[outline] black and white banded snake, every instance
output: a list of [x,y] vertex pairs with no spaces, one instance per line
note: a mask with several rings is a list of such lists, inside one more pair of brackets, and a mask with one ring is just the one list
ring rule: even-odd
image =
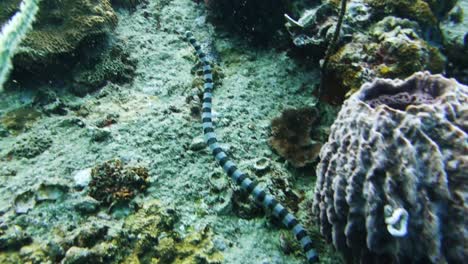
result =
[[223,169],[231,178],[235,182],[245,191],[251,195],[254,199],[265,207],[272,211],[272,214],[283,223],[286,227],[292,231],[295,237],[299,242],[306,256],[308,263],[314,263],[318,262],[318,256],[313,247],[312,241],[306,231],[293,215],[272,196],[264,191],[256,182],[251,180],[245,173],[241,172],[231,160],[220,146],[216,137],[212,120],[212,114],[213,78],[212,69],[210,65],[210,61],[199,45],[191,32],[186,32],[185,37],[194,48],[203,68],[204,88],[202,110],[202,124],[205,141],[216,160]]

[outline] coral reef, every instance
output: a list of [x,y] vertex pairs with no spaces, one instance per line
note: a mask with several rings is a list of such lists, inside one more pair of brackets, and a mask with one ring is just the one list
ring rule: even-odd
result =
[[138,192],[142,192],[146,190],[148,186],[148,177],[149,179],[148,169],[144,167],[131,167],[125,166],[120,159],[115,159],[107,161],[92,168],[91,173],[91,180],[89,184],[89,195],[99,201],[106,205],[111,205],[123,201],[127,201],[133,199]]
[[[70,70],[77,55],[80,48],[85,48],[114,28],[117,22],[117,18],[108,0],[100,0],[96,1],[86,0],[44,0],[39,2],[39,11],[33,26],[33,30],[28,33],[17,51],[13,61],[15,71],[20,70],[37,73],[43,72],[47,72],[46,77],[52,79],[51,72],[60,76]],[[5,0],[0,3],[0,23],[4,22],[12,16],[18,9],[20,0]],[[36,78],[41,77],[38,74]]]
[[353,41],[341,47],[335,54],[331,56],[327,71],[324,87],[326,93],[330,96],[336,98],[335,101],[343,101],[345,93],[351,94],[359,88],[364,82],[369,81],[377,77],[386,78],[405,78],[417,71],[428,70],[434,73],[439,73],[443,71],[445,64],[445,59],[438,49],[431,46],[419,36],[422,34],[418,25],[410,20],[393,17],[387,17],[373,25],[369,31],[369,35],[361,34],[354,34]]
[[321,160],[317,168],[317,179],[313,212],[319,222],[322,234],[350,261],[365,263],[463,263],[467,253],[466,218],[468,207],[466,203],[468,160],[467,152],[468,146],[468,87],[438,75],[431,75],[427,72],[419,72],[404,80],[379,79],[364,85],[345,102],[333,126],[329,139],[320,152]]
[[[43,214],[35,215],[39,220],[27,219],[28,215],[23,214],[21,220],[19,217],[6,224],[0,221],[0,263],[162,263],[188,264],[196,263],[219,264],[223,262],[223,257],[212,241],[214,235],[210,228],[202,227],[196,230],[190,226],[188,232],[177,229],[175,225],[179,219],[175,210],[171,207],[165,207],[156,200],[148,200],[138,208],[136,212],[117,223],[105,217],[88,216],[75,223],[68,222],[64,225],[53,224],[58,216],[52,216],[48,221],[43,219]],[[41,225],[41,220],[51,224],[48,229],[46,238],[38,237],[36,229],[38,224]],[[55,212],[42,212],[46,214],[67,213],[59,210]]]
[[304,108],[302,109],[286,109],[280,117],[273,119],[271,124],[272,128],[272,135],[269,140],[269,142],[273,149],[280,155],[290,162],[295,167],[303,167],[309,163],[313,162],[318,155],[321,147],[321,143],[313,143],[310,137],[312,126],[317,117],[317,112],[312,108]]
[[[464,25],[463,18],[457,10],[463,10],[463,3],[456,5],[456,0],[444,1],[420,0],[416,1],[400,0],[395,1],[353,0],[347,2],[348,9],[343,22],[343,26],[337,40],[337,48],[334,53],[325,58],[320,90],[318,94],[325,101],[335,104],[340,104],[348,96],[358,89],[364,82],[372,80],[377,77],[386,78],[405,78],[417,71],[429,70],[433,73],[440,73],[448,69],[448,73],[462,82],[466,77],[465,59],[466,45],[462,43],[466,32]],[[298,51],[314,61],[318,61],[324,56],[325,50],[330,43],[338,21],[338,0],[323,1],[320,5],[302,7],[302,13],[298,21],[291,17],[297,17],[298,12],[286,16],[286,26],[295,45],[299,47]],[[449,61],[447,68],[445,57],[442,53],[447,54]],[[457,17],[458,22],[453,21],[453,17]],[[452,16],[453,12],[458,15]]]

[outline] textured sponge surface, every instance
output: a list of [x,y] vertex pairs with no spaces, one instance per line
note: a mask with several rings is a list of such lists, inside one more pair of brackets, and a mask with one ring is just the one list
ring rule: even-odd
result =
[[[367,263],[376,263],[385,260],[398,263],[416,262],[427,263],[462,263],[467,254],[468,237],[465,217],[468,213],[467,203],[468,161],[468,88],[451,79],[447,79],[439,75],[431,75],[427,72],[419,72],[405,80],[380,79],[366,84],[345,102],[334,124],[328,141],[322,149],[320,155],[321,161],[318,166],[313,211],[320,224],[321,231],[347,259]],[[396,225],[405,225],[405,232],[396,236],[392,231],[396,227],[389,225],[388,210],[407,213],[405,222]]]

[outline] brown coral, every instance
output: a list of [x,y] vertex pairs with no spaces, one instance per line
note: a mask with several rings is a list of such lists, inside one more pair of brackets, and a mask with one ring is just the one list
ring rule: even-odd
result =
[[[14,59],[15,69],[20,68],[27,71],[40,72],[45,67],[52,67],[57,70],[69,70],[72,64],[73,59],[79,47],[83,47],[84,44],[92,42],[104,35],[115,27],[117,23],[117,17],[108,0],[42,0],[40,3],[40,8],[35,22],[31,31],[27,35],[16,54]],[[16,11],[19,6],[20,0],[3,0],[0,4],[0,23],[7,21]],[[46,76],[50,77],[50,70]]]
[[313,162],[318,155],[321,145],[318,143],[312,143],[310,137],[312,126],[317,117],[316,109],[310,108],[304,108],[300,109],[286,109],[280,117],[273,119],[272,124],[272,137],[270,137],[269,142],[273,149],[280,155],[290,162],[294,167],[302,167],[309,163]]
[[321,231],[348,260],[363,263],[463,263],[467,255],[466,216],[468,212],[467,196],[468,146],[468,88],[450,79],[420,71],[404,81],[399,80],[379,79],[365,85],[345,102],[333,126],[329,139],[320,152],[321,161],[317,168],[317,180],[313,210],[320,224]]

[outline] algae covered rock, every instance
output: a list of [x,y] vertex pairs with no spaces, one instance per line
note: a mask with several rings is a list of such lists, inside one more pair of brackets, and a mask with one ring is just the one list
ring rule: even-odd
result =
[[326,93],[337,93],[339,98],[347,92],[350,94],[358,89],[364,82],[372,80],[376,77],[387,78],[405,78],[417,71],[428,70],[434,73],[439,73],[443,71],[445,66],[445,59],[438,49],[430,45],[422,39],[420,27],[415,22],[405,19],[393,17],[386,17],[381,21],[372,26],[368,35],[362,34],[356,34],[351,42],[338,49],[330,58],[324,88]]
[[38,110],[33,107],[29,106],[25,106],[10,111],[4,114],[1,119],[1,122],[5,129],[12,134],[16,135],[30,128],[36,120],[40,118],[42,114]]
[[30,235],[19,226],[15,225],[12,226],[4,230],[0,228],[0,250],[15,248],[19,248],[23,245],[31,243],[31,239]]
[[223,257],[215,248],[212,239],[213,234],[210,228],[205,227],[198,231],[192,232],[185,236],[182,236],[174,230],[174,226],[178,218],[175,210],[163,207],[158,201],[154,200],[147,203],[136,213],[130,216],[126,219],[123,227],[125,236],[132,237],[130,240],[123,237],[118,243],[127,248],[130,253],[124,260],[123,263],[155,263],[159,264],[172,263],[195,263],[218,264],[222,263]]
[[[112,8],[108,0],[41,0],[39,12],[33,25],[33,29],[27,35],[18,49],[14,59],[15,70],[21,70],[38,73],[43,72],[47,69],[54,69],[54,71],[47,71],[47,78],[51,78],[50,73],[56,71],[62,73],[70,69],[79,54],[78,50],[81,48],[91,48],[94,41],[103,36],[114,28],[117,22],[117,17]],[[0,23],[4,23],[18,11],[20,0],[3,0],[0,4]]]
[[397,16],[401,18],[407,18],[418,22],[426,26],[435,26],[439,19],[439,17],[449,10],[455,4],[456,0],[446,0],[442,1],[428,0],[365,0],[366,3],[372,8],[376,15],[381,17],[390,15]]
[[320,151],[321,160],[317,168],[317,179],[313,212],[320,225],[321,232],[348,260],[363,263],[463,263],[467,255],[466,216],[468,212],[467,196],[468,146],[468,87],[438,75],[431,75],[427,72],[419,72],[404,80],[377,79],[364,85],[345,102],[334,124],[328,141]]

